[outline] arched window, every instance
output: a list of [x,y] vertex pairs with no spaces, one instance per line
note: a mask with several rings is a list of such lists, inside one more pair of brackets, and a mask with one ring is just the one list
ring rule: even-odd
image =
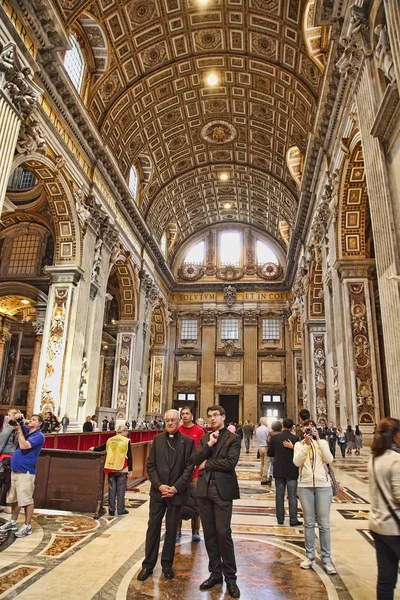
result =
[[191,264],[202,265],[204,264],[204,260],[205,244],[203,240],[191,248],[187,254],[184,261],[185,264]]
[[21,166],[13,170],[9,178],[7,189],[19,191],[22,190],[27,190],[31,189],[36,186],[38,182],[33,173],[32,173],[27,169]]
[[257,240],[256,249],[257,257],[257,261],[258,265],[262,265],[266,263],[271,263],[278,264],[278,260],[275,254],[263,241]]
[[64,67],[77,91],[80,92],[82,86],[84,66],[84,61],[82,53],[78,43],[74,36],[70,36],[71,49],[66,52],[64,60]]
[[138,180],[137,174],[135,168],[132,166],[129,173],[129,181],[128,186],[131,193],[135,200],[137,200],[136,199]]
[[241,247],[241,233],[232,231],[230,232],[225,232],[220,234],[220,263],[222,266],[227,265],[231,265],[236,266],[240,265]]
[[160,245],[162,253],[163,253],[164,257],[166,257],[167,245],[167,243],[166,234],[164,233],[161,239]]

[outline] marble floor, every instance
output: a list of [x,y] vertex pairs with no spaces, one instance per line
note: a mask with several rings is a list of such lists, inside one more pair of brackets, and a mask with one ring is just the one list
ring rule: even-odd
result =
[[[77,513],[41,511],[35,512],[32,536],[17,540],[12,533],[0,537],[0,599],[43,600],[62,598],[68,600],[216,600],[229,599],[225,586],[220,585],[208,592],[200,592],[198,586],[208,576],[206,551],[203,542],[191,543],[190,522],[184,522],[182,539],[178,545],[174,564],[175,580],[165,581],[159,564],[151,577],[141,584],[136,578],[143,556],[148,514],[148,481],[125,495],[129,515],[113,518],[106,515],[98,520]],[[243,453],[237,469],[241,491],[241,500],[235,501],[232,525],[238,566],[238,583],[244,600],[326,600],[373,600],[375,596],[376,565],[374,548],[368,530],[368,512],[367,449],[362,455],[335,459],[335,471],[343,489],[332,505],[331,524],[333,559],[339,574],[328,578],[318,560],[314,571],[304,571],[298,566],[305,555],[302,527],[290,527],[287,518],[284,526],[278,526],[275,518],[274,489],[259,484],[256,450],[252,448],[249,454]],[[400,587],[394,598],[400,600]],[[1,513],[0,517],[7,519],[8,515]]]

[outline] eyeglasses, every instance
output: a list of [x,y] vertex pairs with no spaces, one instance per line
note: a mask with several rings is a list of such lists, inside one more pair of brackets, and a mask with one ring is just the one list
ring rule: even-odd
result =
[[179,421],[180,420],[176,418],[174,419],[166,419],[165,422],[167,423],[171,422],[171,423]]

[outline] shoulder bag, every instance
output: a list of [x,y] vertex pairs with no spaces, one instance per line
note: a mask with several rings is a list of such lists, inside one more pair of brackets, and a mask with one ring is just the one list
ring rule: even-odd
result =
[[393,519],[394,519],[400,529],[400,518],[399,516],[393,508],[390,503],[385,494],[378,481],[376,476],[375,465],[375,456],[372,460],[372,466],[375,482],[382,497]]
[[326,464],[327,470],[331,485],[333,494],[333,497],[337,496],[339,493],[341,489],[340,483],[337,480],[333,470],[330,464]]

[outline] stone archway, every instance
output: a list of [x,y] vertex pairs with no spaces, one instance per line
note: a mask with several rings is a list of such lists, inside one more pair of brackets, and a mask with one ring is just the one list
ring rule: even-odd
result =
[[82,233],[80,228],[72,194],[65,178],[50,157],[37,153],[28,156],[19,155],[14,159],[12,170],[19,166],[24,166],[32,172],[43,187],[46,193],[54,224],[55,247],[54,264],[71,265],[80,265],[82,258]]

